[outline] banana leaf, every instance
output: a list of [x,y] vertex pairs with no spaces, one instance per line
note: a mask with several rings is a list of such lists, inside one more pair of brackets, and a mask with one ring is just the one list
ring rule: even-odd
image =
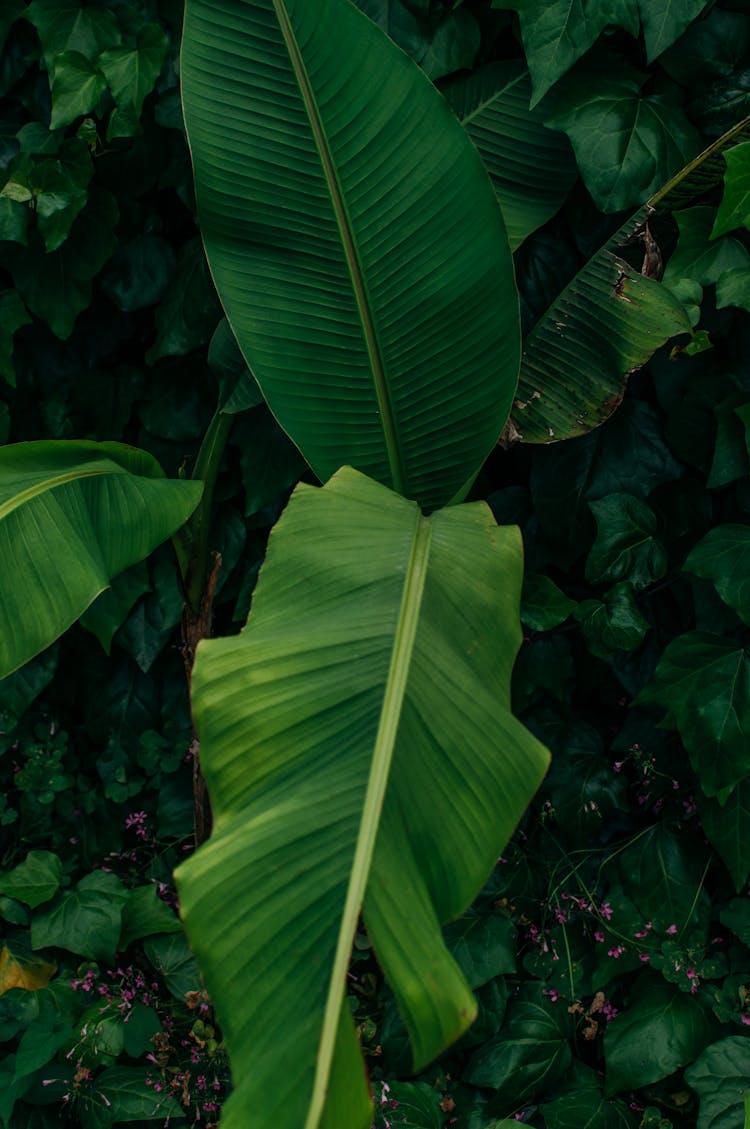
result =
[[181,66],[184,114],[194,166],[199,221],[213,277],[233,333],[273,413],[322,481],[348,463],[428,508],[448,503],[473,476],[501,434],[515,391],[520,350],[518,302],[507,236],[492,186],[477,153],[446,102],[412,60],[348,0],[187,0]]
[[167,480],[157,461],[147,453],[123,444],[82,441],[37,441],[0,447],[0,569],[3,579],[0,589],[0,677],[5,677],[44,649],[76,621],[117,574],[141,560],[185,522],[201,499],[201,482]]
[[[653,228],[655,216],[663,217],[700,199],[720,183],[724,168],[722,151],[744,139],[750,122],[747,118],[700,154],[618,229],[561,293],[532,330],[524,343],[520,378],[509,427],[509,438],[529,443],[548,443],[583,434],[605,422],[622,400],[629,374],[644,364],[672,336],[691,332],[690,318],[680,302],[660,281],[660,254]],[[643,265],[640,270],[629,261],[639,246]]]
[[539,108],[530,110],[531,80],[528,69],[519,59],[485,64],[473,73],[450,80],[440,88],[476,147],[489,173],[497,194],[507,229],[511,248],[515,251],[525,238],[552,217],[562,205],[578,174],[573,152],[567,136],[544,125],[544,114]]
[[360,912],[406,1021],[418,1070],[466,1030],[477,1010],[473,994],[442,940],[440,925],[462,914],[478,893],[544,774],[549,755],[510,713],[510,672],[518,646],[522,551],[518,529],[498,527],[484,502],[448,508],[424,518],[418,506],[347,467],[321,489],[300,484],[271,536],[248,624],[239,637],[201,642],[193,673],[193,708],[215,821],[212,839],[176,871],[183,918],[223,1030],[232,1065],[234,1089],[223,1111],[222,1129],[319,1129],[364,1129],[371,1124],[370,1100],[346,994],[349,957]]

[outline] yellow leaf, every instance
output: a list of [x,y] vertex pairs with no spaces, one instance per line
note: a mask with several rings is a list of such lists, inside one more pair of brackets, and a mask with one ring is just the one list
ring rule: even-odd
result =
[[0,951],[0,995],[12,988],[21,988],[29,990],[33,990],[46,986],[57,970],[56,964],[32,957],[27,960],[20,960],[12,955],[6,944]]

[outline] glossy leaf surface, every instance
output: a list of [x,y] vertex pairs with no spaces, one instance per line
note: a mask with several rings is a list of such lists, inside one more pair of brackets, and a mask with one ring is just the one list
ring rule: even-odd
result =
[[605,1038],[606,1082],[605,1092],[608,1096],[620,1090],[638,1088],[671,1074],[679,1068],[694,1060],[710,1039],[714,1024],[701,1003],[689,994],[650,975],[644,975],[636,984],[628,1008],[609,1025]]
[[[359,910],[409,1029],[416,1065],[423,1066],[467,1028],[476,1010],[470,989],[442,940],[439,926],[462,913],[476,894],[544,773],[548,754],[509,713],[509,676],[519,639],[520,539],[513,528],[498,528],[484,504],[451,508],[424,519],[417,506],[347,468],[321,490],[299,486],[271,537],[248,626],[238,638],[201,643],[193,676],[194,710],[216,826],[210,842],[178,870],[182,913],[222,1023],[237,1085],[224,1114],[225,1129],[246,1125],[249,1116],[279,1128],[370,1125],[369,1098],[343,990]],[[247,1005],[234,1007],[239,992]],[[298,1018],[290,1028],[289,1007]]]
[[153,456],[122,444],[41,441],[0,448],[0,557],[4,579],[0,596],[0,676],[8,675],[60,636],[108,586],[112,577],[146,556],[185,522],[200,498],[200,483],[167,480]]
[[750,874],[750,854],[747,843],[748,828],[750,824],[750,779],[744,779],[732,792],[722,805],[716,798],[699,796],[699,805],[703,829],[710,843],[715,847],[731,875],[736,891],[741,890]]
[[746,1118],[747,1102],[746,1096],[750,1085],[750,1040],[745,1036],[733,1035],[710,1045],[686,1072],[685,1076],[688,1083],[699,1094],[700,1106],[697,1129],[733,1129],[740,1126]]
[[680,636],[668,645],[653,677],[639,696],[639,703],[655,703],[667,710],[664,724],[676,728],[679,732],[704,792],[710,797],[734,787],[750,774],[750,745],[747,740],[750,723],[750,660],[740,643],[704,632],[690,632]]
[[605,57],[602,62],[585,63],[560,84],[551,100],[555,109],[547,117],[548,124],[565,131],[570,139],[586,186],[600,211],[610,213],[639,206],[700,151],[700,136],[686,115],[662,94],[641,92],[648,74],[627,66],[617,56]]
[[194,164],[200,224],[212,272],[232,330],[275,416],[322,480],[346,462],[428,507],[448,503],[474,473],[501,433],[516,385],[519,346],[518,308],[508,245],[499,208],[480,159],[452,112],[416,65],[347,0],[312,3],[307,0],[188,0],[182,66],[184,109]]
[[736,146],[726,157],[727,168],[724,180],[724,194],[716,218],[712,233],[713,238],[722,235],[736,228],[750,225],[750,140]]
[[750,527],[732,523],[716,526],[698,543],[689,555],[684,566],[685,570],[703,578],[711,580],[722,599],[733,608],[746,624],[750,624]]
[[539,3],[535,0],[493,0],[493,7],[513,7],[519,13],[524,43],[534,81],[534,103],[594,44],[608,26],[616,25],[636,37],[642,24],[649,62],[655,58],[671,44],[706,5],[706,0],[641,0],[581,0],[577,3],[560,0]]

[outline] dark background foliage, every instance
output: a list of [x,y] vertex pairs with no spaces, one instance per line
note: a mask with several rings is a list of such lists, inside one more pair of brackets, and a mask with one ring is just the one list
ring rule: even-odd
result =
[[[513,1117],[542,1128],[742,1129],[741,1091],[750,1080],[750,794],[748,630],[750,335],[747,232],[740,228],[708,243],[721,189],[657,232],[671,285],[694,309],[697,335],[688,346],[664,349],[630,381],[622,405],[601,429],[560,445],[495,450],[471,495],[488,500],[498,521],[522,526],[528,566],[522,614],[526,635],[515,673],[514,708],[554,752],[550,775],[473,911],[446,932],[479,998],[479,1020],[457,1049],[418,1079],[411,1078],[403,1028],[363,936],[357,938],[350,991],[377,1094],[379,1124],[487,1129]],[[51,650],[0,684],[0,745],[6,784],[1,812],[0,1120],[18,1129],[186,1118],[188,1124],[215,1124],[228,1068],[176,916],[170,872],[192,843],[191,732],[179,632],[182,598],[168,546],[123,576]],[[0,11],[0,443],[42,438],[119,439],[151,450],[171,476],[190,468],[213,412],[244,367],[223,324],[199,240],[178,89],[179,0],[116,0],[105,5],[65,0],[3,0]],[[750,19],[744,2],[591,3],[556,42],[550,32],[562,3],[409,0],[359,0],[435,82],[500,58],[527,62],[541,114],[570,138],[579,173],[556,214],[515,253],[523,316],[527,328],[625,216],[706,145],[750,112]],[[214,630],[232,633],[245,621],[269,531],[299,477],[315,480],[260,401],[236,415],[217,490],[212,544],[222,555]]]

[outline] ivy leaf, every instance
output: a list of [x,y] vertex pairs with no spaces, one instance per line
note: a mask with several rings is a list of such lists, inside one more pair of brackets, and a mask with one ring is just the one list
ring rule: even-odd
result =
[[750,527],[736,524],[724,524],[714,528],[694,547],[683,566],[683,570],[712,581],[720,597],[750,626]]
[[622,492],[646,498],[656,486],[680,478],[685,471],[665,443],[658,414],[652,406],[642,401],[628,398],[604,425],[581,437],[535,450],[531,482],[535,510],[545,533],[553,543],[561,567],[581,553],[589,536],[594,534],[589,503],[614,492]]
[[541,1089],[548,1090],[565,1075],[572,1061],[569,1039],[571,1024],[567,1012],[541,997],[541,984],[527,983],[522,987],[518,996],[511,1001],[500,1033],[477,1050],[472,1057],[464,1074],[464,1081],[476,1086],[492,1088],[495,1092],[488,1105],[488,1111],[503,1116],[509,1116],[522,1105],[527,1104]]
[[91,61],[103,49],[121,43],[121,35],[114,15],[105,8],[92,5],[84,8],[72,0],[32,0],[24,15],[35,27],[39,35],[48,72],[52,74],[56,57],[67,51],[79,52]]
[[168,989],[176,999],[183,1003],[187,992],[201,989],[201,977],[196,960],[191,951],[184,933],[180,929],[179,933],[149,937],[144,943],[144,949],[148,959],[164,981]]
[[170,1093],[157,1094],[146,1083],[145,1071],[141,1068],[115,1065],[104,1070],[97,1075],[95,1090],[81,1111],[83,1129],[108,1129],[123,1122],[159,1121],[168,1122],[171,1117],[180,1118],[184,1117],[184,1110]]
[[[67,154],[61,153],[61,159],[43,161],[34,180],[34,191],[39,232],[44,239],[46,251],[51,252],[59,248],[68,237],[74,222],[86,204],[88,197],[87,187],[92,171],[90,158],[84,144],[74,139],[67,143]],[[73,159],[65,160],[66,155]]]
[[644,588],[665,575],[667,568],[667,554],[661,542],[656,539],[657,517],[646,503],[629,494],[614,493],[589,504],[597,523],[597,537],[586,561],[586,580],[592,584],[628,580],[635,590]]
[[15,1069],[15,1078],[19,1079],[30,1075],[52,1060],[64,1044],[70,1042],[71,1032],[70,1016],[48,1005],[34,1023],[23,1033],[18,1048]]
[[14,289],[0,290],[0,375],[13,387],[17,386],[13,358],[14,336],[17,330],[28,324],[32,321],[19,295]]
[[643,33],[646,45],[647,61],[650,63],[672,44],[702,11],[707,6],[708,0],[638,0]]
[[34,916],[31,927],[31,942],[34,949],[58,947],[95,960],[113,961],[121,930],[123,909],[129,893],[114,874],[100,871],[88,875],[79,881],[75,889],[64,894],[42,913]]
[[509,918],[496,914],[485,914],[470,913],[443,928],[443,936],[448,948],[460,967],[472,989],[480,987],[497,976],[514,973],[516,969],[515,948],[515,930]]
[[722,805],[716,798],[709,798],[699,793],[698,802],[702,826],[706,836],[718,852],[730,874],[738,892],[742,889],[750,873],[750,779],[739,783]]
[[705,1049],[698,1059],[685,1073],[685,1079],[700,1097],[700,1109],[698,1119],[698,1129],[738,1129],[743,1120],[747,1124],[745,1114],[747,1106],[746,1095],[750,1086],[750,1040],[745,1036],[731,1036],[714,1043]]
[[723,272],[716,283],[716,305],[718,309],[734,306],[750,311],[750,271],[745,267],[733,267]]
[[678,104],[661,94],[641,95],[640,90],[648,76],[631,68],[619,59],[608,64],[598,61],[582,65],[555,92],[553,113],[548,116],[546,124],[566,132],[573,146],[577,162],[587,188],[599,209],[605,212],[614,212],[639,205],[653,194],[700,150],[702,140]]
[[605,658],[614,651],[631,651],[640,645],[650,626],[637,608],[632,587],[629,583],[623,582],[613,586],[604,596],[603,600],[587,600],[580,603],[574,614],[578,621],[590,652],[600,658]]
[[624,891],[641,915],[641,924],[651,918],[665,929],[674,924],[681,933],[693,930],[704,931],[710,914],[710,901],[702,883],[704,856],[690,832],[683,827],[670,829],[658,823],[627,845],[614,860],[614,873],[618,874]]
[[750,141],[739,144],[727,150],[724,155],[727,166],[724,179],[724,193],[711,234],[712,239],[741,226],[750,227]]
[[156,312],[157,339],[146,355],[147,364],[153,365],[164,356],[183,355],[208,342],[221,316],[221,310],[212,282],[200,239],[194,238],[187,242],[178,253],[176,271]]
[[31,850],[23,862],[10,871],[0,873],[0,892],[24,903],[34,909],[52,898],[59,888],[62,880],[62,863],[58,856],[52,852]]
[[182,926],[178,916],[159,897],[154,885],[150,884],[130,890],[123,912],[122,923],[122,932],[118,947],[123,950],[136,940],[159,934],[182,933]]
[[118,110],[112,117],[107,132],[107,140],[123,136],[133,136],[141,130],[139,122],[144,101],[154,88],[167,55],[169,44],[166,34],[156,23],[150,23],[143,26],[137,36],[135,47],[123,46],[110,47],[99,55],[97,62],[106,79]]
[[660,57],[660,64],[674,80],[691,89],[700,81],[709,80],[720,75],[729,76],[738,69],[750,43],[750,29],[746,17],[741,13],[715,7],[702,19],[691,24],[677,42]]
[[550,578],[542,574],[528,573],[524,579],[522,597],[521,619],[524,624],[533,631],[547,631],[564,622],[576,607],[576,601],[566,596]]
[[0,241],[16,242],[25,246],[28,242],[28,231],[31,219],[31,213],[28,207],[23,203],[19,202],[0,192]]
[[720,912],[719,917],[722,924],[727,926],[744,945],[750,948],[750,899],[742,896],[730,900]]
[[541,1109],[547,1129],[634,1129],[635,1118],[624,1102],[619,1100],[609,1101],[604,1099],[599,1078],[594,1071],[577,1061],[571,1078],[567,1080],[564,1091],[553,1100],[542,1104]]
[[730,74],[717,76],[708,86],[702,84],[698,85],[689,104],[689,110],[692,118],[707,138],[716,138],[733,128],[750,112],[750,68],[736,69]]
[[142,235],[120,245],[107,266],[101,280],[101,287],[118,309],[124,312],[131,312],[155,305],[161,300],[175,268],[175,256],[171,246],[166,240],[154,235]]
[[14,955],[8,945],[4,945],[0,951],[0,996],[12,989],[22,989],[26,991],[33,991],[46,986],[57,970],[56,964],[34,957]]
[[535,0],[493,0],[493,7],[511,8],[518,12],[525,52],[534,85],[534,93],[531,103],[532,109],[554,83],[593,45],[598,37],[609,25],[618,24],[636,37],[640,26],[635,0],[582,0],[574,5],[567,0],[551,0],[543,4]]
[[675,212],[675,216],[679,229],[679,237],[677,249],[670,258],[665,271],[663,283],[671,288],[680,279],[687,278],[704,286],[716,283],[725,272],[733,268],[747,269],[750,265],[750,255],[742,243],[734,237],[724,237],[717,242],[710,242],[711,228],[715,210],[709,206],[700,205]]
[[712,463],[707,485],[709,490],[718,489],[746,476],[750,467],[745,440],[745,432],[741,418],[737,414],[737,408],[748,406],[743,403],[746,394],[736,391],[714,407],[716,422],[716,438]]
[[29,309],[49,325],[53,332],[63,340],[71,335],[78,315],[89,305],[91,294],[91,281],[112,253],[116,245],[114,230],[119,214],[114,196],[102,189],[92,188],[87,206],[76,220],[69,237],[59,249],[48,254],[36,247],[18,253],[13,246],[13,253],[7,256],[16,286]]
[[620,26],[636,38],[642,23],[648,63],[653,60],[675,41],[707,4],[706,0],[587,0],[572,4],[567,0],[551,0],[543,4],[535,0],[493,0],[493,7],[512,8],[519,14],[525,51],[534,81],[533,107],[550,87],[593,45],[601,33],[610,25]]
[[397,1103],[398,1113],[394,1118],[394,1122],[405,1129],[441,1129],[445,1121],[445,1114],[440,1104],[441,1095],[436,1089],[424,1082],[396,1082],[389,1087],[388,1100]]
[[715,796],[725,789],[734,787],[750,774],[750,659],[741,644],[704,632],[689,632],[678,637],[667,646],[654,675],[636,700],[638,704],[655,704],[667,710],[662,725],[678,730],[703,790],[708,796]]
[[86,115],[95,108],[106,86],[106,81],[100,70],[79,52],[66,51],[55,57],[51,88],[52,106],[50,128],[54,130],[64,128],[77,118]]
[[637,980],[629,1003],[608,1026],[604,1040],[606,1068],[605,1095],[610,1096],[624,1090],[637,1089],[658,1081],[694,1060],[710,1040],[714,1025],[700,1001],[679,988],[647,974]]
[[592,836],[618,818],[616,813],[628,810],[627,785],[622,776],[613,773],[604,749],[602,738],[594,728],[584,723],[579,723],[564,733],[558,743],[550,740],[553,754],[550,771],[545,779],[544,790],[552,805],[558,826],[564,826],[576,845],[584,846],[590,843]]

